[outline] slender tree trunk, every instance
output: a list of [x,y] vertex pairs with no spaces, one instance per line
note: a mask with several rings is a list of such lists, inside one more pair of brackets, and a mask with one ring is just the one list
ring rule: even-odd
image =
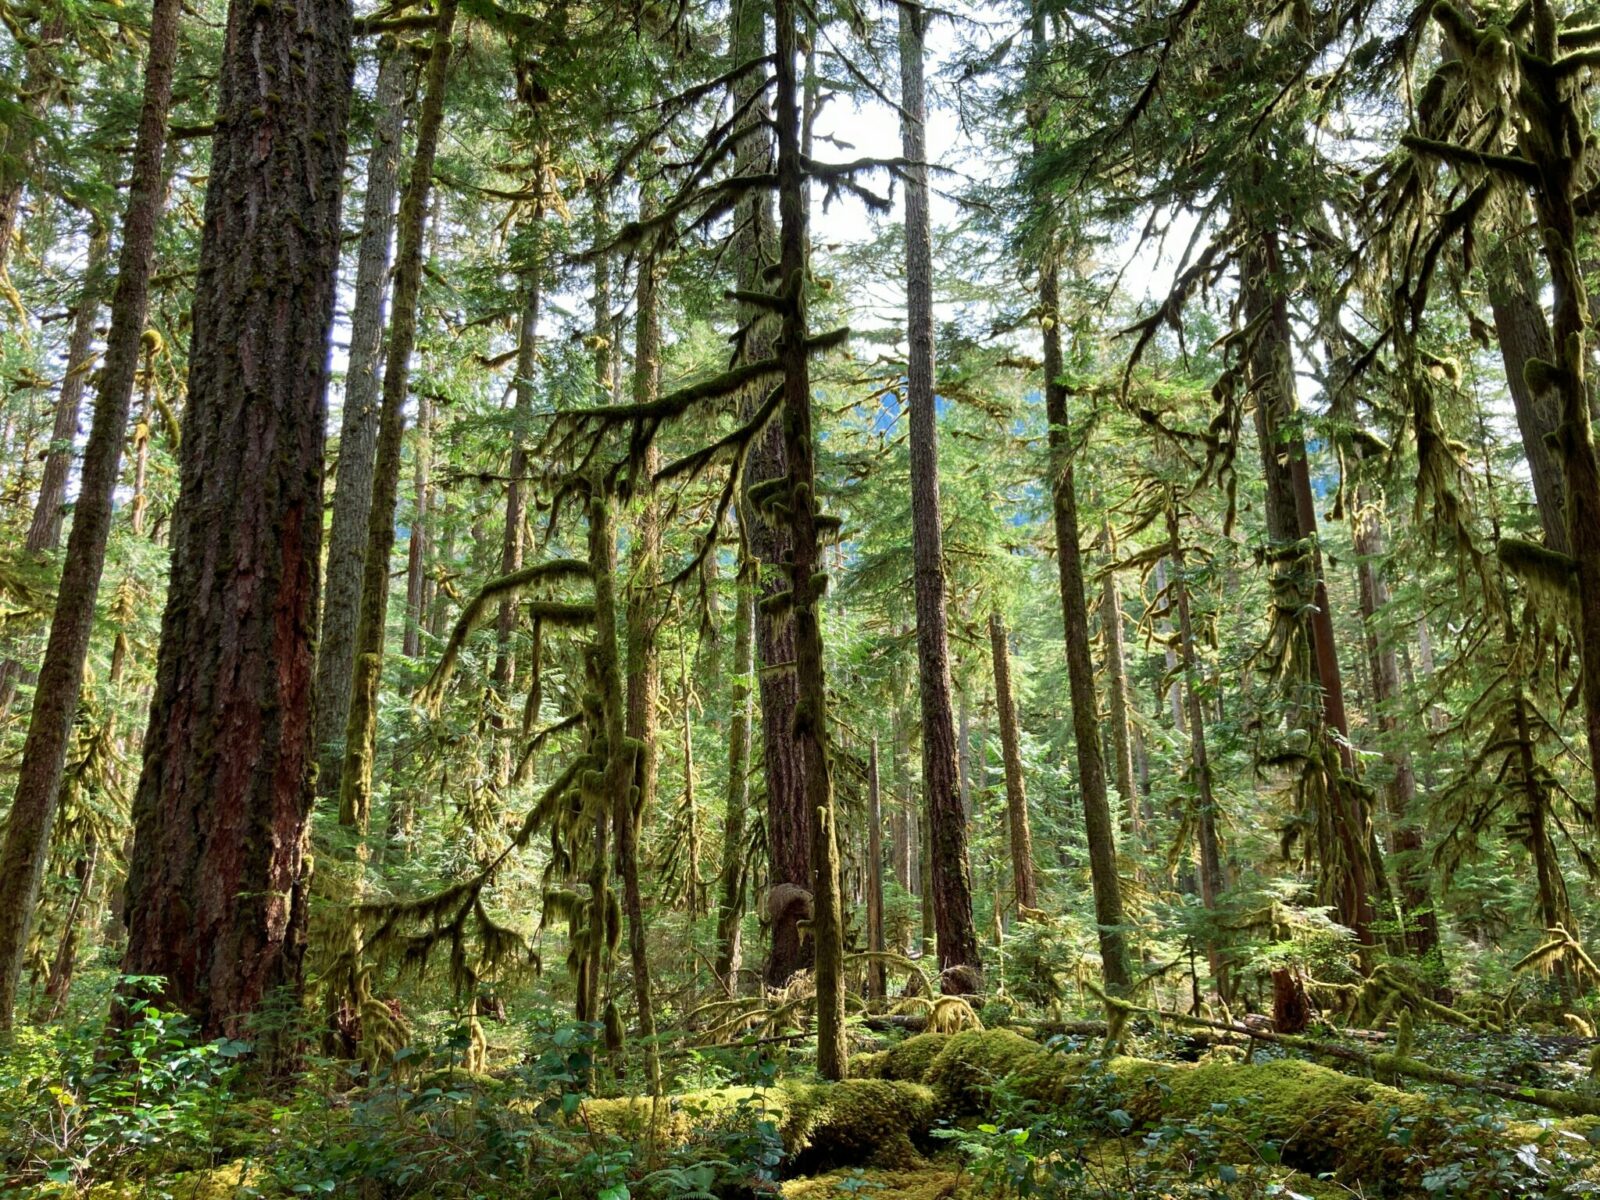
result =
[[[1161,640],[1163,644],[1166,673],[1171,682],[1167,685],[1166,702],[1172,714],[1173,728],[1180,734],[1187,735],[1187,720],[1184,709],[1181,686],[1177,680],[1178,655],[1172,644],[1171,622],[1164,617],[1160,624]],[[1165,560],[1158,560],[1154,569],[1154,582],[1158,596],[1167,591],[1168,583]]]
[[1034,872],[1032,837],[1026,800],[1025,781],[1020,746],[1020,730],[1010,672],[1010,657],[1005,626],[999,611],[990,614],[989,624],[998,719],[1001,739],[1007,801],[1007,823],[1010,839],[1014,901],[1017,915],[1024,916],[1024,910],[1038,909]]
[[1131,984],[1132,973],[1126,941],[1114,829],[1108,797],[1101,745],[1075,491],[1074,467],[1060,337],[1058,266],[1052,257],[1041,270],[1040,296],[1043,311],[1055,319],[1044,332],[1045,390],[1051,464],[1051,491],[1075,745],[1104,977],[1108,989],[1121,992]]
[[737,977],[741,956],[741,924],[745,906],[746,867],[744,856],[747,837],[746,811],[749,801],[749,750],[753,721],[754,623],[755,562],[742,556],[736,583],[732,675],[730,682],[730,717],[727,788],[722,857],[718,882],[718,918],[715,969],[731,996],[738,993]]
[[[866,876],[867,937],[869,952],[880,955],[886,952],[884,920],[882,822],[878,740],[874,734],[869,747],[867,790],[867,833]],[[887,995],[887,975],[885,962],[880,957],[869,963],[867,974],[867,995],[870,1000],[884,1000]]]
[[350,705],[340,780],[340,823],[364,832],[370,816],[390,572],[411,362],[417,331],[424,256],[424,232],[443,112],[457,0],[439,0],[417,127],[416,144],[399,211],[392,309],[379,414],[360,603],[357,617]]
[[922,733],[923,784],[929,840],[926,848],[939,963],[946,991],[960,994],[978,991],[981,960],[973,917],[964,810],[959,793],[956,743],[949,658],[939,479],[937,418],[934,378],[932,263],[925,115],[923,12],[917,5],[903,4],[898,7],[901,81],[901,128],[905,170],[905,231],[908,355],[906,396],[910,414],[910,462],[914,579]]
[[[44,868],[92,632],[145,317],[154,238],[162,200],[162,163],[175,62],[180,5],[178,0],[154,0],[144,86],[105,355],[56,604],[0,855],[0,1029],[10,1028],[32,915]],[[215,271],[220,246],[213,246],[205,264]],[[207,245],[227,234],[208,225]],[[199,305],[201,315],[211,315],[211,296]],[[249,186],[237,174],[226,181],[233,187]],[[9,238],[9,228],[0,227],[0,236]]]
[[425,587],[431,515],[432,433],[433,412],[431,398],[418,393],[413,443],[413,511],[407,550],[406,597],[402,652],[408,658],[417,659],[421,654],[421,637],[425,615]]
[[[513,427],[500,568],[503,576],[521,568],[523,561],[524,527],[527,520],[528,491],[522,478],[530,470],[527,441],[535,400],[534,376],[537,369],[539,320],[541,301],[539,266],[529,272],[519,324],[514,403],[512,414]],[[507,705],[515,676],[515,656],[511,642],[515,626],[516,601],[508,597],[500,603],[496,624],[497,646],[492,678],[499,706]],[[535,230],[543,225],[544,208],[541,201],[534,209],[533,222]],[[542,156],[537,167],[542,179]]]
[[627,715],[618,659],[617,600],[614,584],[616,549],[608,511],[608,501],[596,494],[590,502],[590,558],[595,570],[597,672],[599,676],[607,750],[604,789],[615,831],[616,863],[623,887],[623,908],[628,917],[628,936],[639,1035],[644,1045],[651,1095],[660,1096],[662,1081],[654,1018],[638,869],[637,833],[639,816],[632,798],[638,783],[640,768],[637,744],[626,732]]
[[99,854],[99,841],[92,832],[86,837],[85,845],[74,866],[75,892],[65,915],[57,951],[52,961],[44,992],[45,1006],[40,1016],[43,1021],[54,1021],[64,1009],[76,968],[79,940],[91,891],[94,886]]
[[[1217,806],[1206,741],[1204,712],[1198,689],[1199,678],[1193,621],[1186,571],[1186,552],[1181,539],[1179,513],[1174,498],[1169,495],[1167,506],[1168,555],[1173,565],[1172,587],[1179,620],[1179,642],[1189,725],[1191,772],[1195,798],[1195,834],[1200,856],[1199,882],[1202,904],[1207,911],[1215,911],[1226,884],[1217,830]],[[1214,943],[1206,947],[1212,972],[1219,988],[1225,990],[1222,960]]]
[[[82,399],[94,362],[93,340],[109,240],[104,230],[97,224],[92,234],[82,290],[74,315],[63,376],[54,417],[51,440],[46,452],[33,513],[23,546],[28,555],[40,555],[59,547],[63,524],[67,485],[75,450]],[[0,662],[0,719],[11,709],[19,681],[31,679],[31,673],[20,660],[9,655]],[[16,653],[20,648],[9,634],[3,644]]]
[[[1121,597],[1115,573],[1108,568],[1104,574],[1101,599],[1101,623],[1107,679],[1112,750],[1118,791],[1126,810],[1126,831],[1137,842],[1140,829],[1140,795],[1136,787],[1130,730],[1127,671],[1124,650],[1124,624]],[[1103,522],[1101,537],[1103,548],[1108,560],[1115,561],[1115,546],[1109,522]]]
[[233,3],[229,15],[194,311],[180,491],[172,522],[173,561],[142,775],[133,806],[135,837],[127,885],[125,974],[164,977],[167,1000],[193,1016],[203,1036],[241,1033],[252,1013],[276,991],[299,992],[307,915],[304,854],[313,787],[312,685],[322,518],[321,498],[327,374],[340,238],[340,199],[352,81],[350,7],[334,0],[302,0],[294,9]]
[[368,158],[366,188],[351,316],[350,346],[334,486],[316,674],[316,736],[319,760],[319,792],[332,796],[338,789],[354,669],[355,641],[372,499],[385,307],[406,98],[411,72],[409,51],[389,43],[381,55],[374,99],[377,122]]
[[[627,585],[624,590],[626,661],[626,704],[624,727],[629,746],[634,748],[632,781],[638,799],[617,796],[612,818],[615,829],[616,872],[621,877],[638,1021],[644,1038],[653,1096],[660,1093],[661,1079],[653,1013],[642,892],[639,881],[639,837],[645,817],[653,810],[657,780],[657,723],[659,664],[654,629],[654,589],[659,571],[660,540],[650,480],[656,463],[651,449],[633,480],[635,492],[642,496]],[[634,403],[650,403],[659,392],[659,320],[656,264],[648,256],[640,261],[637,282],[633,388]],[[648,218],[652,202],[647,190],[641,204],[641,216]]]

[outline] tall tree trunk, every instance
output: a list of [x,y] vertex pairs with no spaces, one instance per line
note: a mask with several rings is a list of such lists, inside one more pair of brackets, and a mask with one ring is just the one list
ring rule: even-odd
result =
[[1423,853],[1424,837],[1412,811],[1416,797],[1416,778],[1410,751],[1400,740],[1394,709],[1401,697],[1400,671],[1394,645],[1376,628],[1379,615],[1391,599],[1380,565],[1386,551],[1380,513],[1363,489],[1358,488],[1356,510],[1352,517],[1353,542],[1358,561],[1359,591],[1373,682],[1373,697],[1379,730],[1387,741],[1383,752],[1394,775],[1388,789],[1391,848],[1399,863],[1399,887],[1405,926],[1405,941],[1416,958],[1426,958],[1437,946],[1438,930]]
[[[1187,720],[1184,710],[1181,686],[1177,680],[1178,655],[1172,644],[1171,622],[1164,617],[1160,624],[1161,639],[1164,649],[1164,658],[1167,677],[1171,680],[1167,687],[1165,700],[1172,714],[1173,728],[1180,734],[1187,734]],[[1168,586],[1165,559],[1157,561],[1154,568],[1154,581],[1157,594],[1165,593]]]
[[334,486],[316,672],[316,729],[320,793],[332,796],[338,789],[354,669],[355,639],[371,508],[386,294],[406,99],[410,73],[410,51],[387,44],[379,64],[374,100],[377,122],[368,158],[366,188],[351,317],[350,346]]
[[998,611],[990,614],[989,624],[998,720],[1000,730],[1007,800],[1007,822],[1010,839],[1014,903],[1019,917],[1027,910],[1039,908],[1035,883],[1032,840],[1020,746],[1020,730],[1010,672],[1010,658],[1005,625]]
[[937,417],[934,379],[933,287],[925,112],[923,11],[915,4],[898,6],[901,83],[901,130],[905,169],[905,238],[908,356],[906,396],[910,414],[910,462],[913,559],[922,732],[923,785],[929,837],[926,851],[931,878],[931,900],[937,933],[938,959],[946,991],[960,994],[978,991],[982,963],[973,918],[964,808],[960,799],[948,641],[939,478]]
[[[105,354],[57,598],[0,857],[0,1029],[10,1028],[31,919],[44,868],[92,632],[145,317],[154,240],[162,199],[162,162],[171,97],[180,10],[179,0],[154,0],[144,86]],[[208,226],[206,265],[215,271],[225,247],[210,244],[226,236],[219,211]],[[212,316],[216,301],[228,297],[225,291],[198,304],[200,314]],[[249,186],[237,173],[226,181],[231,188]],[[219,382],[215,374],[200,376],[208,388]],[[208,362],[217,347],[206,347]],[[222,165],[237,167],[226,155]]]
[[1311,610],[1304,633],[1309,640],[1312,675],[1320,705],[1320,733],[1317,742],[1327,812],[1322,816],[1329,833],[1318,850],[1326,883],[1341,922],[1354,931],[1361,946],[1372,946],[1373,903],[1371,893],[1371,820],[1357,788],[1332,618],[1317,540],[1317,520],[1304,438],[1297,423],[1290,327],[1276,233],[1265,229],[1245,254],[1243,287],[1244,319],[1257,330],[1249,361],[1250,386],[1256,400],[1256,421],[1265,478],[1267,530],[1278,575],[1274,586],[1294,594],[1279,601],[1280,610],[1293,614]]
[[800,143],[801,124],[795,68],[798,16],[793,0],[773,0],[776,34],[775,109],[778,149],[777,172],[780,233],[778,301],[783,319],[777,345],[783,373],[781,426],[788,467],[786,501],[790,539],[788,612],[794,639],[797,694],[790,733],[803,764],[805,810],[810,822],[812,937],[815,953],[817,1069],[825,1080],[843,1079],[848,1066],[844,1022],[843,923],[839,856],[828,744],[827,696],[819,609],[824,578],[821,568],[805,300],[808,200]]
[[[1041,270],[1040,292],[1042,312],[1054,318],[1043,332],[1046,410],[1049,426],[1050,484],[1076,753],[1104,978],[1108,989],[1121,992],[1131,985],[1132,973],[1126,941],[1114,829],[1108,797],[1099,726],[1075,490],[1074,466],[1060,336],[1058,267],[1052,253]],[[1036,15],[1036,37],[1042,41],[1041,19]]]
[[[806,904],[791,898],[811,888],[811,827],[803,758],[792,736],[798,693],[793,625],[761,603],[785,590],[784,573],[789,550],[789,532],[782,524],[759,519],[747,493],[789,475],[783,430],[776,420],[753,442],[744,473],[749,547],[760,568],[755,627],[769,858],[769,889],[764,906],[770,921],[770,941],[763,973],[766,985],[779,988],[797,971],[811,967],[812,945],[803,935]],[[738,290],[752,294],[763,290],[768,269],[776,265],[777,238],[771,198],[763,189],[755,189],[738,207],[733,237]],[[735,174],[745,177],[772,170],[771,118],[761,91],[765,75],[747,70],[732,86],[735,110],[748,114],[735,146]],[[733,28],[733,65],[746,66],[766,53],[763,0],[735,0]],[[737,360],[749,362],[772,356],[774,343],[773,321],[766,308],[746,303],[737,309],[741,332]],[[754,390],[741,399],[743,413],[752,414],[765,395]]]
[[292,9],[240,3],[230,6],[195,303],[179,494],[172,522],[173,562],[142,774],[133,807],[135,838],[127,885],[125,974],[164,977],[168,1001],[192,1015],[203,1036],[236,1035],[273,991],[299,991],[307,914],[304,854],[313,787],[312,685],[322,518],[322,477],[327,375],[340,239],[340,201],[352,80],[350,7],[335,0],[303,0]]
[[731,996],[738,993],[737,976],[741,958],[741,924],[745,906],[746,867],[744,858],[746,838],[746,809],[749,802],[749,750],[753,719],[754,642],[753,633],[756,564],[746,556],[742,556],[736,583],[732,670],[729,691],[730,718],[727,787],[722,856],[718,879],[718,916],[715,969]]
[[415,149],[399,210],[392,310],[385,360],[359,609],[357,617],[350,705],[339,788],[341,824],[364,832],[370,816],[390,572],[411,362],[416,339],[424,260],[424,234],[435,159],[442,121],[457,0],[440,0],[425,75],[424,95],[417,122]]

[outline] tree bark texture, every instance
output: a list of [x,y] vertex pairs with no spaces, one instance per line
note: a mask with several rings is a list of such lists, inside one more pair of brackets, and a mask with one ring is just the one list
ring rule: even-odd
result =
[[173,560],[142,772],[133,807],[134,839],[127,884],[125,973],[163,977],[167,1001],[193,1015],[203,1036],[241,1033],[252,1013],[276,990],[299,991],[307,915],[304,855],[313,784],[312,690],[322,518],[322,475],[328,365],[340,242],[340,200],[352,82],[350,10],[341,0],[303,0],[292,8],[241,3],[230,4],[195,303],[179,494],[172,521]]

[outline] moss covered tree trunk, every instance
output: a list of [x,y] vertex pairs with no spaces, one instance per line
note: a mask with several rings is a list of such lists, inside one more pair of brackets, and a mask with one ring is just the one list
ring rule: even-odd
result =
[[341,0],[303,0],[293,8],[239,3],[230,4],[195,301],[179,495],[172,521],[172,564],[143,769],[133,806],[134,840],[127,881],[125,974],[163,977],[167,1002],[193,1016],[202,1035],[238,1034],[272,992],[299,990],[307,915],[304,854],[313,775],[312,685],[322,516],[322,480],[327,374],[340,238],[340,200],[351,89],[351,13]]
[[787,608],[794,636],[797,696],[790,733],[802,761],[811,858],[811,937],[815,950],[817,1069],[825,1079],[842,1079],[848,1069],[844,1021],[843,922],[839,856],[828,744],[828,720],[820,602],[826,579],[821,569],[805,295],[809,205],[800,143],[801,122],[795,66],[799,15],[792,0],[773,0],[776,35],[775,102],[780,250],[777,297],[782,317],[777,349],[783,372],[781,425],[788,468],[786,494],[790,543]]
[[[759,519],[747,494],[789,474],[783,428],[775,421],[752,444],[744,475],[749,550],[759,565],[759,590],[755,627],[770,885],[764,906],[770,921],[770,940],[763,973],[767,986],[781,986],[796,972],[812,965],[812,948],[801,932],[807,905],[797,895],[810,892],[811,850],[803,757],[791,734],[798,695],[793,626],[763,602],[784,591],[789,532],[782,523]],[[753,294],[767,288],[766,272],[777,264],[777,235],[771,195],[757,188],[740,203],[732,241],[738,290]],[[772,118],[760,89],[768,77],[761,71],[746,71],[732,85],[735,108],[746,115],[735,143],[735,172],[745,177],[773,170]],[[764,20],[769,7],[760,0],[737,0],[733,7],[733,65],[747,65],[767,53]],[[742,361],[757,361],[773,354],[774,326],[770,313],[759,305],[741,304],[737,313],[742,331],[736,356]],[[765,396],[752,392],[741,399],[743,411],[750,414]]]
[[350,321],[351,329],[330,524],[316,674],[319,792],[327,796],[337,793],[354,668],[354,648],[371,505],[385,311],[406,98],[410,77],[409,52],[389,41],[382,48],[374,98],[377,119],[368,156],[366,184]]
[[[524,527],[527,521],[529,456],[527,440],[535,402],[534,378],[538,360],[538,325],[541,305],[540,270],[539,265],[528,273],[519,321],[512,414],[512,448],[510,454],[500,564],[502,576],[522,568],[524,547]],[[516,623],[516,600],[508,597],[501,601],[496,618],[496,654],[491,677],[495,693],[495,706],[502,711],[507,706],[516,675],[515,655],[512,641]],[[543,225],[544,209],[542,201],[535,205],[531,222],[536,234]],[[541,189],[543,167],[541,158],[536,165]],[[509,747],[500,747],[500,758],[508,758]]]
[[[0,1029],[10,1027],[29,930],[43,872],[92,633],[145,318],[155,234],[162,203],[162,164],[177,47],[180,6],[178,0],[157,0],[152,7],[148,55],[105,354],[57,598],[0,855]],[[211,319],[240,300],[217,273],[231,246],[252,245],[253,229],[225,226],[220,211],[208,222],[204,265],[216,292],[195,306]],[[236,171],[227,185],[246,193],[266,189],[264,178],[249,178],[235,144],[221,161]],[[204,347],[205,366],[199,377],[208,389],[228,386],[226,370],[214,361],[222,346]],[[237,62],[230,79],[236,97],[241,83]],[[338,43],[338,26],[326,33]],[[338,162],[333,164],[336,193]],[[319,174],[329,165],[318,161]]]
[[426,570],[429,553],[431,513],[433,399],[424,393],[416,397],[417,410],[412,447],[412,510],[407,549],[406,589],[402,643],[402,654],[413,659],[420,657],[425,615]]
[[424,234],[444,105],[457,0],[439,0],[425,76],[424,95],[417,122],[415,149],[399,210],[392,310],[378,420],[372,493],[363,561],[360,605],[356,627],[350,707],[340,781],[340,823],[363,837],[370,818],[377,739],[378,694],[382,676],[390,571],[412,353],[416,342],[424,258]]

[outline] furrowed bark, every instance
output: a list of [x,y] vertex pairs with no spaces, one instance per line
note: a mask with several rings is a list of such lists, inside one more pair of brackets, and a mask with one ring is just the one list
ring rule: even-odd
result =
[[[250,1016],[276,992],[299,993],[308,912],[304,856],[313,785],[312,685],[322,520],[322,478],[327,379],[340,237],[340,200],[352,82],[350,11],[342,0],[303,0],[294,8],[241,3],[230,5],[195,302],[179,494],[172,522],[173,562],[141,778],[133,805],[134,839],[127,885],[125,974],[163,977],[166,1002],[192,1015],[203,1037],[244,1033]],[[285,1049],[264,1029],[257,1044],[272,1057]]]

